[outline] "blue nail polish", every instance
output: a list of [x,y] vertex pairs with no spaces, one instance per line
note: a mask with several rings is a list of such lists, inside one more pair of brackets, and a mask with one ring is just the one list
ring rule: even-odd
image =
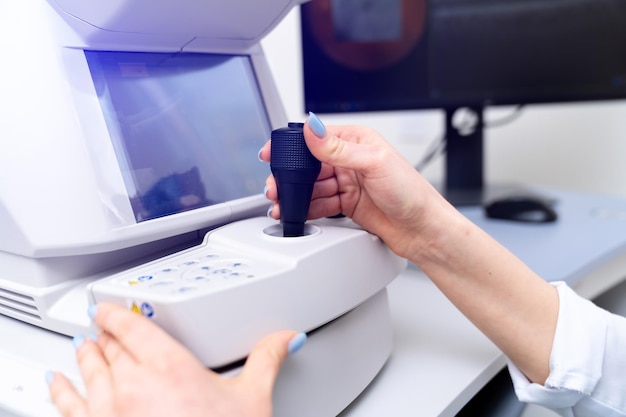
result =
[[47,371],[45,374],[45,380],[48,385],[50,385],[52,382],[54,378],[54,372],[52,371]]
[[259,151],[257,156],[259,161],[262,162],[266,162],[261,158],[261,154],[263,150],[263,149],[262,147]]
[[84,344],[85,340],[85,336],[81,335],[76,335],[73,339],[73,344],[75,349],[77,350]]
[[307,337],[306,333],[300,333],[290,340],[288,347],[288,351],[289,355],[291,355],[295,353],[302,348],[302,347],[305,343],[307,339]]
[[99,337],[95,334],[93,333],[89,333],[91,334],[87,335],[87,338],[94,342],[97,342],[98,338]]
[[324,125],[320,119],[313,112],[309,112],[309,117],[308,122],[309,126],[313,132],[318,138],[321,138],[325,137],[326,133],[326,129]]
[[267,196],[267,193],[269,189],[270,188],[266,185],[263,190],[264,197],[265,196]]
[[93,320],[95,317],[97,310],[97,305],[93,304],[95,305],[90,305],[87,312],[90,319]]
[[269,207],[266,214],[268,218],[272,218],[271,215],[271,213],[273,209],[273,205]]

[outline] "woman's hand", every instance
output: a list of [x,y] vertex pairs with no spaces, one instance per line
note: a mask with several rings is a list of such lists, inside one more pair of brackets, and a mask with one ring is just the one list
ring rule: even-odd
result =
[[86,390],[86,397],[81,396],[68,380],[60,373],[48,374],[51,397],[64,417],[154,417],[158,416],[215,417],[272,417],[272,391],[280,366],[289,353],[298,349],[306,339],[306,335],[288,331],[278,332],[263,339],[249,356],[240,376],[230,378],[221,376],[205,368],[193,355],[150,320],[115,305],[101,303],[92,313],[94,321],[103,331],[96,337],[78,337],[74,339],[78,362]]
[[[432,213],[442,215],[441,207],[452,208],[415,169],[409,162],[396,151],[374,130],[359,126],[331,126],[326,128],[315,115],[311,114],[304,127],[304,134],[307,145],[314,156],[322,162],[322,169],[314,188],[309,214],[311,219],[335,215],[341,213],[349,217],[363,228],[381,237],[390,248],[403,257],[409,258],[420,251],[414,247],[418,235],[425,241],[435,235],[428,222]],[[280,219],[280,204],[275,179],[270,175],[266,182],[266,196],[275,203],[269,215],[276,219]],[[263,147],[259,155],[262,160],[270,162],[270,142]]]

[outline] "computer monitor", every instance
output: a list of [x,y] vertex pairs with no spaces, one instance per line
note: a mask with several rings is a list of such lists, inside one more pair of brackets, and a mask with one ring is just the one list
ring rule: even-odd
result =
[[[618,99],[626,98],[626,37],[626,3],[620,0],[312,0],[301,8],[305,110],[321,113],[379,111],[415,109],[444,109],[446,116],[446,147],[445,194],[454,204],[473,204],[489,197],[483,176],[483,109],[488,106]],[[475,124],[469,128],[456,126],[453,116],[460,108],[468,108],[476,114]]]

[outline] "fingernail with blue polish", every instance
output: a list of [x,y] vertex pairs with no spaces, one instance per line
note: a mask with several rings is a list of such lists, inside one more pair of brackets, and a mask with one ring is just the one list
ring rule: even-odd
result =
[[73,344],[75,349],[77,350],[84,344],[85,340],[85,336],[81,335],[76,335],[73,339]]
[[95,318],[97,310],[97,305],[93,304],[94,305],[90,305],[88,309],[88,315],[91,320],[92,320]]
[[308,123],[310,127],[313,132],[318,138],[322,138],[325,137],[326,133],[326,129],[324,125],[320,119],[313,112],[309,112],[309,116]]
[[265,195],[267,198],[267,193],[269,189],[270,188],[266,185],[263,190],[264,197]]
[[48,385],[50,385],[52,382],[54,378],[54,372],[52,371],[47,371],[45,374],[45,380]]
[[261,154],[263,150],[263,149],[262,147],[259,151],[257,156],[259,161],[262,162],[266,162],[261,158]]
[[271,215],[271,213],[273,209],[273,205],[269,207],[266,214],[268,218],[272,218]]
[[289,355],[291,355],[295,353],[302,348],[302,347],[305,343],[307,339],[307,337],[306,333],[300,333],[290,340],[288,347],[288,351]]
[[93,333],[89,333],[91,334],[87,335],[87,338],[94,342],[97,342],[98,338],[99,337],[95,334]]

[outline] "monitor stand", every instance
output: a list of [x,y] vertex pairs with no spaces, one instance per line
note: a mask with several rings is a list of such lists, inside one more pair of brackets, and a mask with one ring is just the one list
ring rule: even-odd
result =
[[524,196],[530,193],[522,187],[513,185],[506,185],[486,184],[484,176],[484,108],[480,106],[445,108],[445,115],[446,154],[444,183],[440,191],[449,202],[458,207],[462,206],[481,205],[498,198],[510,196]]

